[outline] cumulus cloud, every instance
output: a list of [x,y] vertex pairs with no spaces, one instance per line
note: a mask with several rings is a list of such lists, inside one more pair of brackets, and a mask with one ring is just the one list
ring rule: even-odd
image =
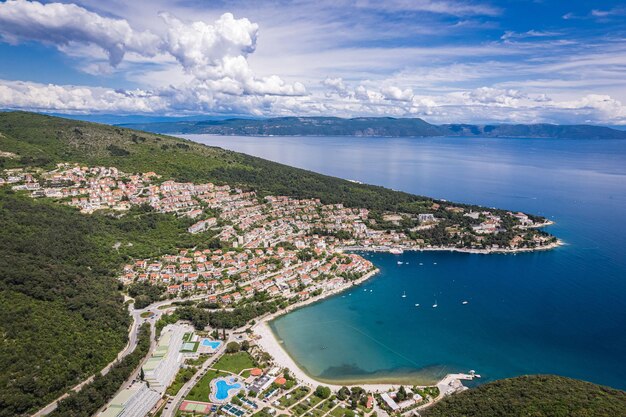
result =
[[[169,54],[204,87],[229,94],[292,95],[306,95],[306,89],[302,83],[287,84],[279,76],[256,77],[249,65],[247,58],[256,48],[258,25],[245,18],[237,19],[230,13],[225,13],[212,24],[201,21],[185,22],[168,13],[160,13],[168,32],[163,39],[148,31],[135,31],[126,20],[103,17],[73,4],[28,2],[24,0],[11,0],[0,4],[0,35],[6,41],[14,43],[24,40],[33,40],[56,45],[63,50],[76,43],[94,45],[105,51],[111,66],[117,66],[129,51],[145,57],[153,57],[160,53]],[[84,71],[91,73],[105,73],[108,69],[98,62],[84,66]]]
[[103,17],[74,4],[53,3],[45,4],[23,0],[10,0],[4,3],[0,3],[0,35],[5,41],[16,43],[22,40],[32,40],[61,46],[68,45],[73,42],[89,43],[99,46],[107,53],[110,64],[114,66],[119,64],[127,52],[132,51],[148,56],[152,56],[157,53],[160,45],[159,37],[148,31],[134,31],[125,19],[115,19]]
[[384,98],[389,100],[404,101],[408,102],[412,100],[413,96],[413,91],[410,89],[406,89],[402,90],[402,89],[396,86],[386,86],[381,88],[381,92]]
[[0,80],[0,107],[5,108],[76,112],[133,112],[150,113],[167,110],[167,102],[161,97],[139,90],[131,91],[115,90],[104,88],[80,86],[67,86],[16,81]]

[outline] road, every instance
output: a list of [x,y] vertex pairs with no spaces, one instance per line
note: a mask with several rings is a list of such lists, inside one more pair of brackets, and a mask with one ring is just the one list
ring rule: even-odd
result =
[[131,302],[128,307],[133,321],[129,329],[128,340],[127,344],[123,350],[118,353],[117,357],[97,373],[90,376],[89,377],[73,387],[67,392],[60,396],[50,403],[32,415],[32,417],[40,417],[48,415],[56,409],[58,402],[67,397],[73,392],[79,392],[83,387],[92,382],[96,375],[100,374],[105,375],[108,373],[112,366],[136,349],[139,326],[140,320],[141,322],[140,312],[133,310],[134,306]]
[[[140,315],[146,312],[150,312],[154,314],[148,319],[153,324],[152,329],[154,337],[154,325],[156,322],[165,311],[158,308],[178,301],[195,300],[205,299],[208,295],[204,294],[185,298],[177,298],[160,301],[152,304],[143,309],[135,310],[133,303],[129,303],[128,309],[133,321],[129,329],[127,345],[119,353],[116,358],[109,363],[100,371],[92,375],[73,387],[67,392],[57,398],[33,414],[32,417],[42,417],[47,415],[54,411],[57,407],[58,402],[69,396],[73,392],[79,392],[83,387],[92,382],[96,375],[100,374],[106,375],[114,364],[128,355],[136,348],[140,326],[145,320]],[[134,373],[120,389],[127,386],[130,381],[135,378]],[[151,353],[155,345],[153,336],[149,353]],[[222,291],[215,294],[218,295],[226,291]]]
[[[140,324],[145,321],[140,315],[146,312],[152,312],[153,316],[149,320],[155,323],[165,310],[160,310],[159,307],[178,301],[182,301],[185,299],[176,299],[160,301],[140,310],[135,310],[132,303],[128,305],[129,313],[133,320],[129,329],[127,345],[118,353],[117,357],[108,364],[99,372],[90,376],[89,377],[73,387],[67,392],[60,396],[32,415],[32,417],[42,417],[47,415],[54,411],[57,407],[58,402],[67,397],[73,392],[79,392],[83,387],[92,382],[96,375],[101,374],[106,375],[114,364],[128,355],[136,349]],[[189,297],[188,299],[203,298],[207,296],[201,297]]]
[[224,352],[228,343],[233,340],[233,333],[231,333],[226,341],[215,351],[210,358],[206,360],[198,372],[188,381],[182,387],[174,398],[168,401],[163,410],[161,417],[174,417],[183,399],[187,396],[189,392],[204,375],[207,371],[221,356]]

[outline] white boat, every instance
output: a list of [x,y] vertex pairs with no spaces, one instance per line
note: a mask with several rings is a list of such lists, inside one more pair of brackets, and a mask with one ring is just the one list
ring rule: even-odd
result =
[[402,261],[398,261],[397,263],[398,265],[402,265],[404,263]]
[[420,262],[419,265],[422,266],[423,266],[423,263]]
[[406,292],[403,292],[402,298],[406,298]]
[[392,248],[388,251],[392,254],[396,254],[397,255],[402,254],[404,253],[403,249],[399,248]]
[[468,304],[468,301],[463,301],[462,304],[464,305]]
[[436,300],[432,307],[435,308],[439,307],[438,306],[437,302]]
[[434,262],[433,265],[437,265],[437,262]]
[[416,302],[415,307],[419,307],[421,305],[417,303]]

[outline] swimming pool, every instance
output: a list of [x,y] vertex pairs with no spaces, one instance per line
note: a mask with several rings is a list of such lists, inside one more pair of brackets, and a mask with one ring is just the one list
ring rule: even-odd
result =
[[202,339],[201,343],[203,347],[204,346],[207,346],[213,349],[214,350],[218,348],[221,344],[223,342],[218,341],[214,341],[209,339]]
[[225,402],[237,392],[242,388],[242,384],[234,377],[229,377],[227,378],[218,378],[212,382],[213,387],[211,395],[213,401]]

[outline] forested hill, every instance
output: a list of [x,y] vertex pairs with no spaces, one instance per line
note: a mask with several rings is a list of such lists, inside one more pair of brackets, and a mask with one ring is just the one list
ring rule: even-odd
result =
[[347,119],[332,117],[284,117],[267,119],[238,119],[130,124],[120,126],[156,133],[169,134],[208,134],[254,136],[351,136],[424,137],[452,136],[473,137],[501,137],[595,139],[626,139],[626,132],[605,127],[588,125],[519,124],[478,125],[462,124],[432,125],[418,118],[363,117]]
[[347,206],[390,211],[410,210],[413,204],[432,202],[430,198],[394,191],[383,187],[356,183],[284,165],[259,158],[214,147],[207,146],[179,138],[130,130],[114,126],[79,121],[25,112],[0,112],[0,151],[17,153],[18,158],[0,158],[0,169],[15,166],[33,165],[48,166],[60,162],[75,162],[92,165],[113,166],[127,172],[155,172],[173,180],[198,182],[209,181],[256,190],[261,195],[284,195],[300,198],[319,198],[324,203],[342,203]]
[[496,381],[446,398],[421,414],[425,417],[585,417],[607,417],[626,416],[626,392],[613,389],[582,381],[556,376],[537,375],[520,377]]

